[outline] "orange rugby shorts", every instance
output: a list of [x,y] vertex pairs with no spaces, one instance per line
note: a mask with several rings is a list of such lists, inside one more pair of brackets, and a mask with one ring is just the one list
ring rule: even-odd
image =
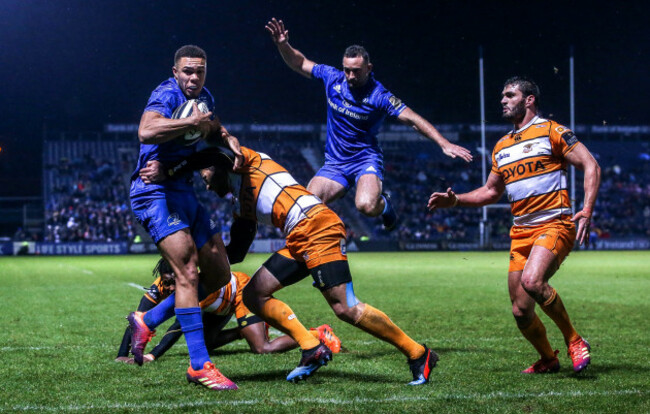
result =
[[325,208],[311,217],[304,219],[294,227],[286,239],[286,246],[278,251],[277,253],[290,259],[305,262],[309,270],[323,264],[335,261],[347,261],[346,250],[346,231],[344,225],[338,216],[330,208]]
[[552,252],[558,258],[558,267],[570,253],[574,245],[576,238],[576,229],[574,223],[570,222],[559,222],[529,227],[513,226],[510,232],[511,243],[509,272],[523,271],[525,265],[532,248],[536,245],[544,247]]

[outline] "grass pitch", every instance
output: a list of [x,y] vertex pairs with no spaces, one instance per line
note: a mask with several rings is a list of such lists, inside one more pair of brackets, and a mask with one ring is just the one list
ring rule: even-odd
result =
[[[507,252],[401,253],[357,253],[349,255],[357,297],[384,311],[413,338],[430,346],[442,357],[428,386],[406,387],[411,377],[404,357],[389,345],[337,320],[308,279],[275,295],[288,303],[307,327],[329,322],[342,340],[345,350],[303,384],[289,384],[284,377],[299,361],[299,350],[273,355],[252,355],[242,340],[218,350],[212,361],[241,387],[239,391],[215,393],[187,384],[184,377],[188,362],[187,351],[182,340],[159,361],[140,367],[113,363],[126,323],[124,317],[137,306],[142,294],[134,285],[150,286],[155,256],[0,258],[0,327],[0,412],[266,412],[270,413],[323,412],[478,412],[613,412],[650,412],[650,331],[646,316],[650,314],[650,252],[603,252],[575,251],[552,280],[579,331],[592,345],[592,364],[584,374],[573,375],[559,329],[540,311],[552,344],[560,350],[562,369],[558,375],[526,376],[518,373],[537,359],[533,349],[520,334],[511,315],[506,282]],[[252,255],[234,269],[252,273],[269,255]]]

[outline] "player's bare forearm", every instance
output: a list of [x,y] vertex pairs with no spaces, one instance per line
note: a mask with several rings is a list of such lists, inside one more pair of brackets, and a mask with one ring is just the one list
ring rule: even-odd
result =
[[193,116],[181,119],[169,119],[155,112],[145,112],[142,117],[139,125],[138,134],[139,139],[142,144],[158,144],[170,141],[191,130],[197,128],[200,118]]
[[444,154],[452,158],[456,158],[458,157],[468,162],[472,160],[473,158],[470,151],[461,146],[453,144],[446,139],[433,125],[424,118],[409,108],[407,108],[397,117],[400,121],[416,130],[420,134],[433,141],[440,146]]
[[505,185],[501,177],[494,173],[490,173],[485,185],[470,192],[462,194],[456,194],[449,188],[446,193],[433,193],[430,197],[427,207],[432,211],[438,208],[446,208],[459,206],[462,207],[481,207],[485,205],[496,203],[500,198],[505,190]]
[[486,205],[493,204],[497,202],[502,195],[493,189],[485,186],[479,188],[468,193],[461,194],[457,195],[458,200],[457,205],[461,207],[482,207]]
[[302,75],[308,78],[311,78],[311,72],[315,63],[306,58],[300,51],[290,46],[289,41],[289,32],[286,28],[283,21],[274,17],[266,24],[265,29],[273,41],[286,64],[293,70]]
[[314,63],[307,59],[301,52],[289,45],[288,41],[278,45],[278,50],[287,66],[296,72],[308,78],[311,78],[311,71],[314,65]]
[[584,191],[585,195],[584,202],[584,208],[593,211],[597,196],[599,191],[601,179],[601,171],[599,165],[595,162],[588,165],[584,172]]
[[574,150],[567,154],[565,157],[569,163],[584,172],[584,190],[585,196],[583,205],[589,212],[593,211],[597,195],[599,190],[601,178],[601,170],[598,163],[588,150],[582,143],[578,143]]

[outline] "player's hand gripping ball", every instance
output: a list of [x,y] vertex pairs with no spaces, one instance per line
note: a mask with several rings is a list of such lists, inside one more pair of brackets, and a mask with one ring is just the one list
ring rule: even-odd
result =
[[[209,109],[205,103],[199,100],[194,99],[190,99],[176,108],[172,115],[172,119],[181,119],[186,118],[192,115],[193,109],[193,103],[197,102],[198,109],[203,113],[208,113]],[[184,145],[191,145],[203,138],[200,130],[191,130],[182,135],[177,139]]]

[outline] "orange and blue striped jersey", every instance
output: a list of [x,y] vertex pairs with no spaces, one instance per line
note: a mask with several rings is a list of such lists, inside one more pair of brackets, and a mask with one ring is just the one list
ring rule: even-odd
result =
[[492,154],[492,173],[499,175],[504,181],[513,216],[513,225],[518,226],[529,226],[543,224],[572,214],[568,189],[565,155],[574,149],[578,143],[573,131],[553,121],[535,116],[527,125],[516,131],[512,131],[498,141]]

